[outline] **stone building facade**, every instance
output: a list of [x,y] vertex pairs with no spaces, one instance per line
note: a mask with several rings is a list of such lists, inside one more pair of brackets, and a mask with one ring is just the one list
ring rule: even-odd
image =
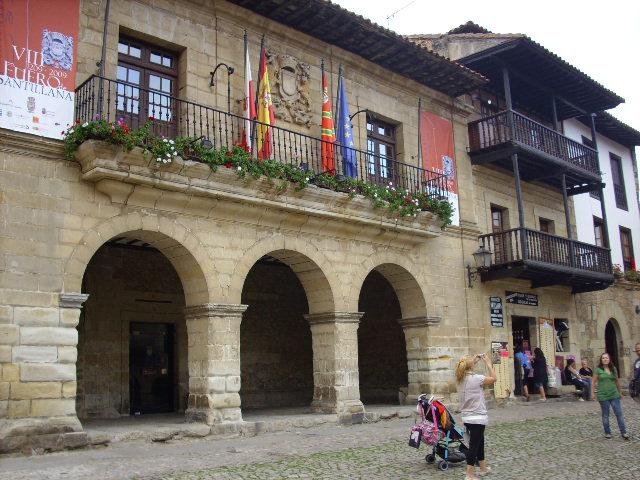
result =
[[[532,292],[528,281],[512,280],[468,285],[465,266],[471,263],[479,234],[491,230],[490,205],[512,206],[514,199],[513,177],[497,168],[472,165],[468,153],[467,123],[474,115],[473,106],[357,55],[225,1],[161,1],[112,2],[109,16],[105,76],[117,76],[119,40],[133,38],[172,52],[177,56],[177,97],[224,110],[227,101],[225,88],[209,86],[211,67],[223,61],[241,71],[243,29],[247,30],[251,49],[256,53],[262,33],[273,50],[296,59],[307,71],[311,122],[282,122],[293,131],[319,137],[321,104],[319,63],[322,56],[335,83],[338,64],[344,64],[352,111],[365,108],[395,125],[398,156],[407,164],[419,165],[417,106],[453,121],[458,172],[460,225],[441,229],[441,221],[429,211],[404,219],[372,207],[369,199],[311,186],[299,191],[289,187],[283,193],[269,180],[242,178],[227,168],[212,171],[207,165],[177,156],[170,165],[158,165],[138,148],[130,151],[92,139],[82,144],[74,160],[66,160],[60,142],[0,131],[0,246],[0,452],[32,445],[53,449],[83,445],[82,419],[164,411],[184,412],[187,419],[215,426],[239,424],[243,409],[308,405],[311,411],[333,412],[343,421],[358,421],[369,402],[413,401],[423,391],[448,396],[455,394],[452,370],[460,355],[488,350],[491,341],[512,342],[510,316],[564,318],[593,335],[586,344],[580,334],[571,338],[576,351],[601,348],[602,317],[615,314],[622,338],[639,334],[632,301],[620,287],[578,298],[565,286],[537,288],[538,306],[506,306],[504,328],[490,327],[488,298],[508,290]],[[95,63],[100,59],[104,14],[101,1],[81,1],[79,83],[96,73]],[[525,182],[522,187],[528,222],[542,216],[555,221],[558,234],[567,231],[561,193],[540,185]],[[232,110],[240,113],[244,79],[232,75]],[[360,143],[367,144],[364,120],[353,119]],[[582,322],[593,303],[600,306],[589,322]]]

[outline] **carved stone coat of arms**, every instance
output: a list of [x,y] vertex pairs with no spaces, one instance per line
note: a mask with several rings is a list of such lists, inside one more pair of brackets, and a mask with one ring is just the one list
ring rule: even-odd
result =
[[312,118],[309,92],[310,66],[289,55],[272,53],[267,57],[273,81],[272,98],[277,119],[310,127]]

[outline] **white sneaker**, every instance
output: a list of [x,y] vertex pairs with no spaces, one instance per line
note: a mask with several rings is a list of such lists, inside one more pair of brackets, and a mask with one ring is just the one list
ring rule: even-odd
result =
[[583,398],[579,398],[578,401],[584,402],[585,400]]

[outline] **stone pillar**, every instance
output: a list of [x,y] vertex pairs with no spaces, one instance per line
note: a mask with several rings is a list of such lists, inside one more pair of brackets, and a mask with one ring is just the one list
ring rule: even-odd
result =
[[0,383],[0,404],[6,405],[6,413],[0,415],[7,418],[0,425],[0,453],[33,448],[37,449],[54,450],[85,445],[87,438],[77,417],[75,405],[76,389],[76,368],[78,333],[77,328],[82,305],[89,295],[77,293],[61,293],[59,299],[59,308],[15,306],[7,307],[10,311],[9,323],[4,325],[12,335],[0,335],[0,343],[10,344],[11,356],[2,360],[2,377]]
[[364,406],[360,400],[358,362],[358,344],[357,331],[362,312],[329,312],[324,313],[304,315],[310,324],[312,335],[314,383],[314,395],[311,408],[316,412],[337,413],[340,421],[347,423],[362,421],[364,410]]
[[437,393],[435,384],[444,379],[440,379],[438,370],[448,369],[448,364],[439,365],[440,355],[429,347],[428,329],[429,325],[437,325],[440,321],[440,317],[428,317],[399,318],[398,323],[402,326],[406,342],[408,369],[408,391],[406,402],[411,403],[415,402],[421,393]]
[[191,422],[203,422],[209,425],[241,421],[240,396],[240,327],[243,313],[248,305],[230,304],[204,304],[185,308],[188,339],[189,398],[186,419]]

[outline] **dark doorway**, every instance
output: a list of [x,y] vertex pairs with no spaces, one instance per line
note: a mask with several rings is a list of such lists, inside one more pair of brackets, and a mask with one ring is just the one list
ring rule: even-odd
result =
[[174,411],[175,382],[172,369],[174,349],[174,333],[172,324],[158,323],[130,323],[130,364],[131,414],[162,413]]
[[360,293],[358,309],[364,313],[358,329],[358,358],[360,394],[362,402],[370,404],[378,403],[391,404],[398,404],[408,385],[408,370],[405,335],[397,319],[403,318],[398,298],[392,286],[382,274],[374,270],[366,278]]
[[241,401],[243,410],[249,409],[310,406],[313,397],[314,386],[313,375],[313,355],[311,331],[308,321],[303,316],[309,312],[306,293],[295,272],[286,264],[273,257],[265,256],[254,265],[247,275],[242,293],[242,303],[249,305],[243,316],[241,327]]
[[616,367],[617,368],[618,376],[620,376],[620,365],[618,360],[619,356],[618,347],[618,343],[616,329],[614,324],[615,320],[612,319],[607,322],[605,329],[605,345],[606,351],[609,355],[611,360]]
[[[517,346],[521,346],[525,355],[530,357],[533,349],[531,345],[530,328],[530,318],[528,317],[512,316],[512,333],[514,350]],[[515,387],[514,394],[518,396],[523,395],[522,385],[526,385],[531,393],[533,387],[531,378],[522,378],[523,372],[522,372],[520,363],[514,361],[515,372],[514,370]]]

